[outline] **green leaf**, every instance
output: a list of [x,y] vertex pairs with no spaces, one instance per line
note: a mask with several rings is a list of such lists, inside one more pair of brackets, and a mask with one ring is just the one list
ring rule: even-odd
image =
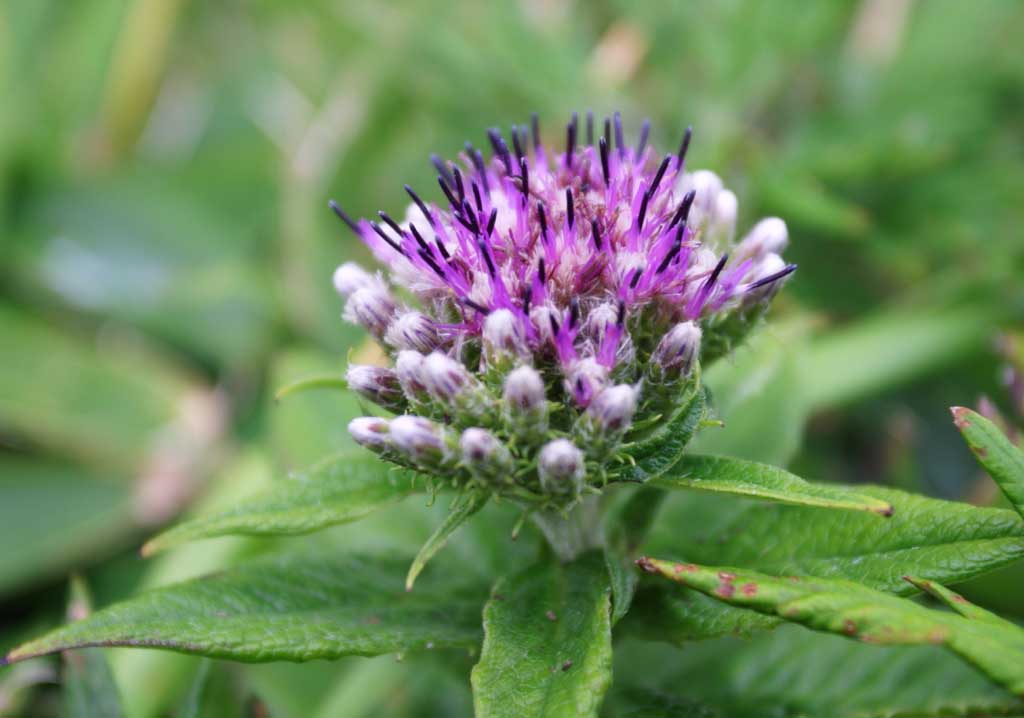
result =
[[479,610],[487,590],[464,575],[447,575],[421,584],[415,593],[403,591],[403,578],[409,558],[372,555],[342,556],[317,550],[303,550],[272,556],[198,579],[151,591],[105,609],[84,620],[63,627],[10,651],[6,660],[15,661],[70,648],[89,646],[150,647],[241,661],[306,660],[354,655],[369,655],[441,647],[475,647],[480,639]]
[[702,566],[643,558],[638,562],[644,569],[728,603],[804,625],[815,630],[843,635],[868,643],[884,645],[907,645],[924,644],[943,645],[979,668],[991,678],[1018,695],[1024,696],[1024,630],[1007,622],[1001,627],[986,621],[971,620],[952,613],[930,610],[910,600],[885,593],[848,580],[799,577],[780,577],[739,569]]
[[405,586],[407,591],[411,591],[416,579],[429,561],[434,556],[445,546],[449,538],[471,517],[485,506],[490,496],[489,492],[470,490],[461,493],[454,498],[450,507],[448,515],[427,540],[418,553],[409,569],[406,579]]
[[725,457],[687,455],[674,465],[670,475],[662,475],[649,481],[649,485],[667,489],[693,489],[754,497],[787,504],[865,511],[885,516],[892,515],[892,507],[888,502],[839,486],[810,483],[782,469],[759,463]]
[[471,672],[477,718],[515,717],[596,716],[603,696],[611,681],[610,589],[604,562],[599,554],[589,553],[566,565],[560,565],[551,558],[497,583],[484,610],[485,639],[480,661]]
[[346,454],[322,460],[308,471],[278,483],[266,492],[245,500],[223,512],[191,520],[172,528],[148,542],[143,548],[143,555],[149,555],[186,541],[229,535],[271,536],[304,534],[335,525],[359,519],[410,494],[414,489],[410,475],[394,471],[377,457],[369,454]]
[[1024,452],[1012,444],[994,423],[972,410],[962,407],[952,407],[954,422],[978,461],[990,475],[1019,513],[1024,517]]
[[[603,713],[611,718],[673,716],[678,714],[654,709],[663,706],[700,706],[700,718],[877,718],[895,716],[922,718],[942,716],[1020,716],[1024,710],[1022,703],[954,655],[937,646],[874,646],[790,624],[745,640],[729,637],[688,645],[682,650],[650,642],[622,641],[615,645],[615,682],[608,695]],[[746,609],[732,609],[757,616],[762,615]],[[691,590],[703,599],[723,604]]]
[[[117,687],[104,653],[98,649],[88,648],[77,651],[66,651],[63,656],[64,671],[62,683],[63,689],[64,714],[68,718],[93,718],[100,715],[106,718],[119,718],[123,713]],[[71,595],[68,607],[68,618],[72,621],[84,619],[91,613],[91,599],[84,581],[75,575],[71,582]]]
[[659,475],[672,468],[683,455],[684,450],[706,416],[707,399],[698,377],[687,385],[686,393],[671,416],[642,438],[623,445],[622,450],[633,461],[614,473],[615,480],[642,482]]
[[910,589],[901,579],[905,572],[945,583],[959,582],[1024,558],[1024,521],[1010,510],[986,508],[925,497],[887,488],[864,486],[857,491],[893,506],[893,515],[884,521],[864,512],[834,512],[811,508],[771,504],[705,494],[687,495],[687,501],[665,506],[642,550],[698,563],[746,566],[777,574],[795,574],[848,578],[888,592],[905,592]]

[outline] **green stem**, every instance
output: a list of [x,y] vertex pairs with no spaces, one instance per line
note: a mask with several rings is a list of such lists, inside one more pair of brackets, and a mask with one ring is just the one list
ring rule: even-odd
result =
[[588,496],[566,513],[552,510],[535,511],[530,517],[544,535],[552,549],[561,561],[566,562],[570,561],[589,549],[602,545],[599,496]]

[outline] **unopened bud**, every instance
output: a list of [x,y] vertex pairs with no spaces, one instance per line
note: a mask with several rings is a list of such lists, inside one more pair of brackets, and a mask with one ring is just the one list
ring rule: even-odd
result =
[[689,217],[689,224],[696,229],[706,226],[714,217],[719,195],[724,189],[723,182],[714,172],[707,170],[699,170],[683,176],[680,185],[680,195],[692,190],[696,193]]
[[508,473],[512,466],[512,457],[507,447],[491,433],[483,429],[474,427],[465,430],[462,434],[459,442],[463,463],[473,475],[487,481],[492,481],[498,479],[510,480]]
[[483,342],[485,355],[488,361],[492,364],[498,363],[501,359],[522,356],[526,353],[526,339],[520,319],[511,311],[507,309],[498,309],[491,312],[484,321],[483,330]]
[[733,240],[738,211],[738,201],[736,195],[731,190],[723,190],[716,196],[712,219],[708,229],[709,239],[724,249]]
[[424,314],[416,311],[406,311],[397,317],[387,329],[384,337],[386,342],[397,349],[404,350],[414,350],[424,353],[428,353],[436,349],[440,342],[434,322]]
[[421,353],[409,350],[398,351],[395,362],[395,373],[406,396],[411,400],[423,401],[427,399],[427,393],[424,368],[425,358]]
[[629,427],[637,407],[637,390],[633,385],[621,384],[602,389],[593,400],[587,410],[588,414],[598,430],[607,436],[621,436]]
[[452,403],[471,384],[472,378],[466,368],[459,362],[440,352],[433,352],[424,360],[423,369],[423,377],[428,391],[434,398],[443,403]]
[[396,372],[387,368],[365,365],[349,365],[346,375],[346,379],[349,388],[378,405],[392,411],[401,411],[405,407],[406,401]]
[[737,246],[733,254],[736,260],[752,259],[760,260],[770,254],[781,254],[788,245],[788,232],[786,224],[782,219],[775,217],[770,217],[761,220],[755,224]]
[[383,283],[354,262],[346,262],[338,267],[333,274],[333,284],[337,292],[344,297],[348,297],[359,289],[368,288],[383,288]]
[[394,303],[387,291],[377,287],[364,287],[357,290],[349,297],[345,307],[344,318],[348,321],[361,325],[377,338],[382,338],[390,325],[396,308]]
[[608,384],[608,369],[602,365],[594,358],[590,357],[575,361],[568,367],[565,376],[565,390],[572,395],[577,404],[582,407],[588,406],[596,394]]
[[570,441],[563,439],[557,439],[544,445],[538,455],[538,473],[542,489],[548,494],[579,494],[582,488],[585,471],[584,454]]
[[686,376],[691,372],[694,362],[699,356],[702,332],[694,322],[687,321],[676,324],[663,336],[652,356],[653,363],[664,377]]
[[437,466],[444,457],[446,450],[443,432],[441,427],[425,418],[413,415],[402,415],[390,420],[390,432],[392,443],[398,450],[417,463]]
[[548,422],[548,409],[544,382],[540,374],[532,366],[521,366],[510,372],[505,379],[503,391],[503,409],[506,422],[513,434],[526,440],[537,439],[546,433]]
[[768,301],[778,292],[788,275],[787,269],[792,270],[796,265],[787,265],[778,254],[769,253],[754,267],[748,278],[747,290],[744,297],[744,303],[748,305]]
[[348,430],[353,439],[359,444],[367,448],[378,452],[391,447],[389,424],[387,420],[376,417],[359,417],[349,421]]

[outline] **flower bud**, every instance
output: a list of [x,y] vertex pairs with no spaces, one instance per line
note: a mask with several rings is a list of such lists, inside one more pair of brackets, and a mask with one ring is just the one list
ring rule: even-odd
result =
[[676,324],[663,336],[653,354],[652,359],[654,365],[661,373],[664,378],[688,375],[692,369],[693,363],[699,356],[702,331],[695,323],[687,321]]
[[419,352],[408,350],[398,351],[395,362],[395,373],[405,394],[410,400],[423,401],[428,398],[424,373],[425,357]]
[[362,288],[383,288],[383,284],[380,279],[373,276],[356,263],[352,262],[346,262],[338,267],[333,274],[333,284],[336,290],[341,296],[347,297]]
[[578,495],[582,489],[585,467],[583,454],[572,442],[565,439],[557,439],[544,445],[539,453],[538,462],[538,473],[542,489],[548,494],[569,494]]
[[608,382],[608,369],[591,356],[580,360],[575,361],[567,368],[565,376],[565,388],[567,393],[571,394],[578,405],[582,407],[588,406],[594,397]]
[[461,363],[440,352],[434,352],[425,358],[423,366],[423,376],[428,392],[437,400],[448,405],[456,400],[466,389],[473,380],[468,371]]
[[483,343],[485,356],[488,362],[493,365],[505,358],[521,357],[527,354],[525,334],[519,318],[511,311],[507,309],[497,309],[489,314],[484,321],[483,330]]
[[443,431],[441,427],[423,417],[412,415],[401,415],[390,421],[390,434],[393,445],[410,459],[420,464],[436,466],[440,464],[446,453]]
[[629,427],[637,407],[637,391],[634,386],[627,384],[621,384],[606,388],[599,392],[586,411],[598,430],[607,436],[621,436]]
[[722,180],[713,172],[709,170],[699,170],[684,175],[680,184],[680,195],[692,190],[696,191],[689,217],[689,225],[695,229],[705,228],[714,218],[719,195],[724,189]]
[[748,259],[760,260],[770,254],[781,254],[788,245],[788,232],[786,224],[782,219],[775,217],[770,217],[761,220],[755,224],[737,246],[734,252],[734,258],[740,261]]
[[499,480],[510,481],[509,472],[512,466],[512,458],[508,448],[491,433],[483,429],[474,427],[465,430],[462,434],[459,442],[463,463],[475,477],[488,481]]
[[713,213],[713,217],[708,229],[708,236],[710,241],[723,248],[729,245],[733,239],[738,211],[738,201],[736,195],[731,190],[721,190],[716,198]]
[[349,421],[348,430],[353,439],[359,444],[371,450],[379,452],[392,446],[388,421],[377,417],[359,417]]
[[[754,267],[748,277],[747,291],[744,296],[744,304],[748,306],[757,303],[764,303],[770,300],[778,291],[785,280],[787,267],[783,259],[778,254],[768,253]],[[788,265],[791,270],[795,265]]]
[[379,287],[363,287],[352,293],[345,305],[344,318],[348,321],[359,324],[365,328],[378,339],[383,337],[392,320],[396,307],[388,292],[384,289]]
[[401,411],[406,403],[401,384],[395,371],[390,369],[366,365],[350,365],[346,373],[346,378],[349,388],[378,405],[392,411]]
[[416,311],[406,311],[390,324],[385,333],[385,342],[399,350],[414,350],[424,353],[428,353],[436,349],[440,342],[434,322],[425,315]]

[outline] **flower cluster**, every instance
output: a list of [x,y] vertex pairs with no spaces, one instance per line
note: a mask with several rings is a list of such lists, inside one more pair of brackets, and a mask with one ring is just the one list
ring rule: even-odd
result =
[[387,279],[348,262],[335,271],[334,286],[346,300],[344,318],[364,327],[391,352],[393,367],[350,366],[347,377],[351,389],[398,416],[354,419],[349,428],[356,441],[394,462],[466,485],[474,483],[498,493],[564,507],[606,483],[634,437],[663,418],[698,377],[698,365],[730,350],[765,311],[768,302],[794,268],[779,256],[789,240],[782,219],[761,219],[738,244],[734,240],[738,201],[713,172],[684,170],[691,132],[687,129],[678,152],[658,158],[649,146],[646,121],[635,144],[627,146],[618,113],[597,134],[589,112],[583,127],[575,113],[567,126],[564,152],[553,152],[542,143],[535,115],[529,127],[511,127],[511,147],[498,129],[487,131],[493,152],[489,159],[469,142],[454,164],[433,157],[444,202],[431,204],[406,185],[412,203],[401,221],[379,211],[379,221],[354,220],[332,201],[330,206],[390,271]]

